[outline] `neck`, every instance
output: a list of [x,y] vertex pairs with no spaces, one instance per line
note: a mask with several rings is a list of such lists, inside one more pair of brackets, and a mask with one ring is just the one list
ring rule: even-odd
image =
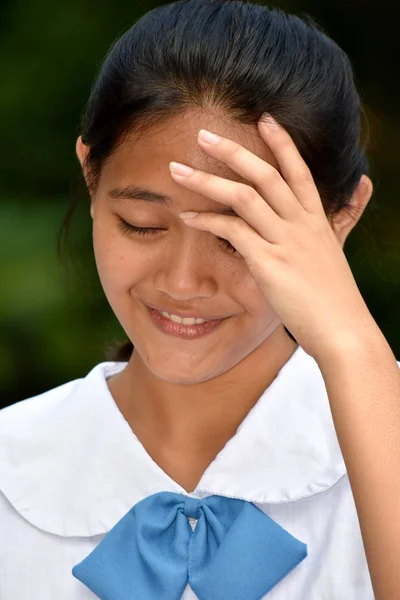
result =
[[[277,330],[261,345],[233,368],[220,376],[193,386],[175,385],[155,377],[144,364],[139,354],[135,351],[124,370],[107,380],[108,387],[119,409],[146,450],[160,466],[165,463],[176,464],[178,460],[193,471],[193,482],[235,433],[240,424],[298,347],[282,327]],[[197,461],[199,474],[194,473],[193,461]]]

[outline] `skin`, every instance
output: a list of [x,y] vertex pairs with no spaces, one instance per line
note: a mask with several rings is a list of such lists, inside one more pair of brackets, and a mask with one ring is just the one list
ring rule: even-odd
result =
[[[242,421],[298,346],[287,334],[280,319],[253,278],[243,258],[229,250],[212,233],[188,227],[179,217],[181,211],[218,211],[227,207],[201,194],[184,188],[171,177],[168,165],[171,160],[235,181],[250,184],[221,162],[207,155],[197,143],[198,130],[204,128],[237,142],[278,169],[276,160],[255,126],[234,123],[222,111],[194,109],[157,125],[138,139],[131,134],[103,166],[97,190],[91,194],[90,212],[93,220],[93,245],[99,277],[109,304],[136,349],[123,372],[108,379],[108,386],[117,405],[146,450],[164,471],[188,491],[194,489],[205,469],[236,431]],[[143,303],[188,310],[206,318],[215,315],[232,316],[212,333],[196,340],[185,340],[164,334],[154,326]],[[372,182],[364,174],[351,200],[357,216],[344,211],[332,217],[330,224],[342,247],[347,237],[360,218],[372,194]],[[172,197],[173,204],[169,207],[138,200],[114,201],[107,196],[110,189],[135,184]],[[118,215],[130,224],[143,227],[159,227],[167,230],[145,237],[124,233],[118,227]],[[83,169],[87,149],[79,136],[76,146],[77,155]]]

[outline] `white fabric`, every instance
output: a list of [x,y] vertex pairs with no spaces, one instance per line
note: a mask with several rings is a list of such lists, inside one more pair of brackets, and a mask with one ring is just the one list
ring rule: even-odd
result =
[[[373,592],[352,492],[335,431],[324,381],[316,361],[299,347],[242,422],[234,435],[206,469],[195,490],[189,493],[162,470],[146,451],[119,410],[107,386],[106,378],[124,368],[126,363],[103,362],[95,366],[86,377],[66,383],[37,396],[16,403],[0,411],[0,600],[89,600],[97,597],[72,575],[71,568],[88,555],[110,529],[139,501],[156,492],[170,491],[202,498],[214,494],[251,501],[294,536],[307,544],[308,556],[263,598],[270,600],[374,600]],[[193,600],[198,597],[187,587],[181,600]]]

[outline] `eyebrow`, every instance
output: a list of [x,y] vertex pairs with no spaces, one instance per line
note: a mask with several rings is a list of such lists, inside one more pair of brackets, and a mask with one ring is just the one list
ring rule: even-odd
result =
[[[140,200],[161,205],[171,206],[173,202],[169,196],[157,193],[148,189],[135,185],[131,185],[121,188],[113,188],[108,191],[108,196],[116,201],[131,200]],[[211,211],[220,214],[222,214],[237,216],[237,214],[231,207],[227,207],[220,210]]]

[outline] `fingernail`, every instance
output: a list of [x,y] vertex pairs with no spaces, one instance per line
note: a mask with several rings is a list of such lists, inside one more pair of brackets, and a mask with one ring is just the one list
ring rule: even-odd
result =
[[174,162],[170,162],[169,165],[170,172],[178,175],[187,176],[193,173],[193,169],[180,163]]
[[278,129],[279,127],[279,125],[275,119],[268,113],[267,113],[262,116],[262,122],[266,124],[270,129]]
[[192,211],[186,211],[188,212],[183,212],[179,213],[179,217],[182,219],[191,219],[198,215],[200,213]]
[[206,130],[202,129],[199,132],[199,138],[203,141],[213,144],[217,144],[221,141],[220,137]]

